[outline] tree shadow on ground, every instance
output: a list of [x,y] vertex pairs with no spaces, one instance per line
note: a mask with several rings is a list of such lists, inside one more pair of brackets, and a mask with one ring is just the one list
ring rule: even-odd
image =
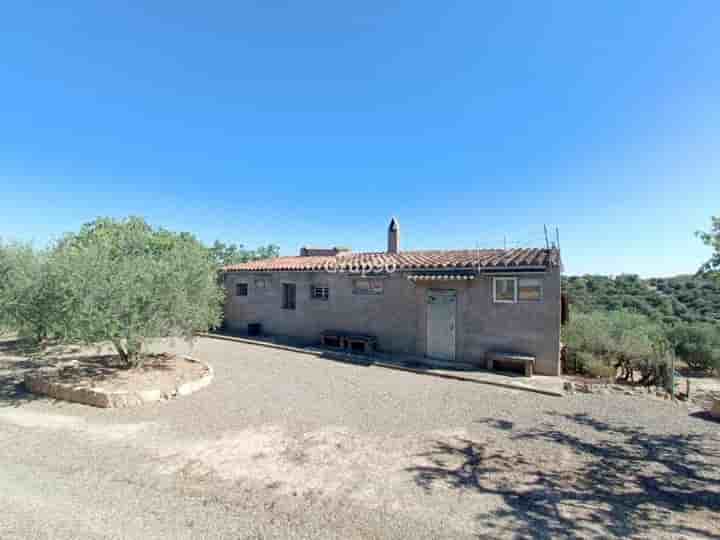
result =
[[6,370],[4,365],[0,365],[0,408],[5,407],[17,407],[37,399],[42,399],[44,396],[39,396],[28,391],[23,384],[23,372],[38,367],[33,361],[29,360],[14,361],[12,369]]
[[[482,422],[501,431],[517,444],[518,449],[508,452],[506,444],[495,449],[492,442],[479,442],[461,438],[435,442],[432,450],[420,455],[427,465],[410,467],[416,484],[429,491],[439,484],[470,493],[498,495],[504,503],[500,509],[477,514],[477,518],[485,528],[507,527],[502,537],[622,537],[658,533],[720,538],[717,528],[709,531],[708,517],[720,511],[720,448],[706,435],[649,434],[642,429],[610,425],[586,414],[556,415],[562,428],[551,421],[529,430],[515,431],[511,423],[485,418]],[[682,515],[689,512],[705,517],[705,524]],[[551,443],[544,446],[544,459],[538,459],[537,447],[543,443]],[[574,433],[588,431],[592,436],[579,437]],[[523,440],[534,450],[521,449]]]
[[[40,347],[32,340],[11,339],[0,339],[0,407],[18,407],[38,399],[49,400],[46,396],[35,394],[27,390],[23,382],[25,374],[50,365],[56,365],[60,362],[65,365],[72,363],[72,368],[61,370],[58,375],[59,382],[70,384],[87,384],[89,380],[96,384],[110,380],[126,370],[118,364],[119,358],[117,354],[74,355],[69,353],[78,351],[80,347]],[[153,354],[148,356],[144,365],[135,369],[139,371],[173,371],[174,356],[166,354]]]
[[0,407],[17,407],[40,398],[25,389],[22,381],[25,372],[36,368],[44,363],[31,358],[39,353],[40,347],[33,340],[4,337],[0,341]]

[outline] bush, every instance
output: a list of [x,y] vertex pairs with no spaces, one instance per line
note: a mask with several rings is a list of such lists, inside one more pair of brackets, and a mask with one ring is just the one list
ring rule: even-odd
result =
[[640,367],[641,362],[649,363],[656,353],[657,346],[664,338],[663,327],[641,314],[618,311],[616,312],[602,312],[580,313],[574,315],[570,323],[563,331],[563,341],[567,345],[570,365],[576,365],[579,371],[594,372],[597,376],[614,377],[620,368],[620,378],[631,381],[637,369],[644,373],[643,381],[654,377],[654,371],[648,368],[644,372]]
[[704,323],[678,325],[668,330],[668,338],[673,347],[675,354],[685,362],[692,369],[700,371],[707,371],[720,368],[720,326]]
[[589,376],[594,377],[613,380],[616,374],[616,368],[610,363],[598,358],[593,357],[586,363],[585,371]]

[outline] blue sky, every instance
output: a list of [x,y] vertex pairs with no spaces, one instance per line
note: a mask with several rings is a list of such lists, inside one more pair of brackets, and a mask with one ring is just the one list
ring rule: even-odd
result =
[[32,240],[39,245],[100,215],[142,215],[155,224],[196,233],[201,239],[239,242],[251,247],[271,242],[279,244],[284,254],[295,254],[301,245],[350,245],[355,250],[383,250],[389,216],[399,216],[404,249],[464,248],[543,244],[542,224],[559,227],[567,273],[638,273],[646,276],[693,272],[710,253],[692,234],[720,212],[720,10],[718,2],[475,2],[370,1],[236,2],[14,2],[3,7],[0,27],[0,237]]

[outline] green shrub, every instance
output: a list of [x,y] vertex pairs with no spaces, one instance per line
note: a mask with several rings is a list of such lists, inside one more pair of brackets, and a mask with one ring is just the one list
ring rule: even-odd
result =
[[677,325],[668,331],[668,338],[672,345],[676,355],[686,363],[692,369],[703,371],[720,368],[720,326],[704,323],[694,323]]
[[614,365],[603,359],[593,357],[587,364],[585,369],[587,374],[592,377],[614,380],[617,371]]
[[658,343],[664,339],[664,331],[661,325],[640,314],[621,311],[611,312],[597,312],[577,313],[563,330],[563,340],[568,349],[569,366],[575,366],[578,371],[585,372],[604,377],[615,377],[620,367],[620,378],[632,381],[641,361],[646,361],[654,355]]

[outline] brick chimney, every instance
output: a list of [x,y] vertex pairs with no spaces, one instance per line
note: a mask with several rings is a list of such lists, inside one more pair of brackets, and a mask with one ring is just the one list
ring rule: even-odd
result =
[[388,234],[387,253],[399,253],[400,249],[400,234],[399,223],[395,217],[393,217],[389,225],[388,230]]

